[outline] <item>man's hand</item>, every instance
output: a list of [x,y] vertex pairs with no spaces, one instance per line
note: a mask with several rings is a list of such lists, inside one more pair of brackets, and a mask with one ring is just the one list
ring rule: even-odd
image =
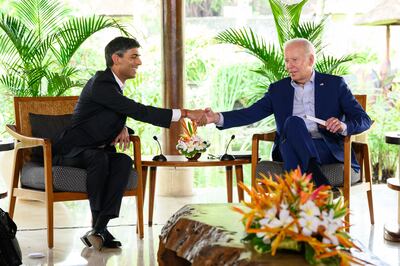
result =
[[198,109],[196,110],[187,110],[187,117],[193,121],[197,123],[198,124],[196,125],[203,126],[207,124],[207,119],[204,110]]
[[119,148],[122,149],[123,147],[123,151],[130,147],[130,140],[128,131],[127,127],[124,127],[117,137],[116,137],[112,143],[112,145],[117,145],[115,144],[119,143]]
[[220,118],[220,114],[216,112],[213,112],[211,108],[206,108],[205,111],[205,115],[207,119],[207,124],[212,123],[218,123]]
[[330,131],[332,133],[342,133],[344,129],[342,124],[340,120],[334,117],[330,117],[332,118],[327,119],[325,124],[326,130]]

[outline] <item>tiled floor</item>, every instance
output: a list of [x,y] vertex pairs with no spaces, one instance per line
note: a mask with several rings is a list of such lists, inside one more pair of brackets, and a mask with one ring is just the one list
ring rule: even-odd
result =
[[[65,204],[57,203],[55,207],[55,248],[47,250],[45,212],[43,203],[31,201],[21,201],[17,204],[15,219],[19,229],[17,236],[22,250],[24,265],[141,265],[157,265],[158,236],[164,224],[170,216],[185,204],[193,203],[226,202],[225,188],[216,189],[199,189],[195,191],[195,195],[190,197],[157,197],[156,202],[154,222],[153,227],[145,226],[145,236],[143,240],[139,240],[135,233],[135,202],[133,198],[124,198],[121,210],[121,217],[112,221],[110,225],[110,231],[124,244],[120,250],[107,250],[100,252],[84,247],[79,238],[83,234],[89,229],[90,219],[87,201],[73,202]],[[391,265],[400,265],[400,243],[391,243],[383,240],[383,226],[385,222],[397,220],[397,195],[384,185],[374,185],[375,225],[370,225],[368,209],[366,198],[360,187],[352,187],[352,213],[351,222],[353,226],[351,230],[352,236],[357,239],[385,262]],[[38,259],[29,258],[28,255],[34,252],[40,252],[44,254],[44,258]],[[0,207],[6,209],[8,203],[4,200],[0,200]],[[145,222],[147,225],[147,207],[145,213]]]

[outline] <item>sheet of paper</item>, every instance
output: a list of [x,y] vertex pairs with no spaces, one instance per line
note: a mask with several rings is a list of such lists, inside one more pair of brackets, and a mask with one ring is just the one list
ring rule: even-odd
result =
[[327,121],[317,118],[316,118],[312,116],[306,115],[306,119],[313,121],[321,125],[325,126],[326,122]]

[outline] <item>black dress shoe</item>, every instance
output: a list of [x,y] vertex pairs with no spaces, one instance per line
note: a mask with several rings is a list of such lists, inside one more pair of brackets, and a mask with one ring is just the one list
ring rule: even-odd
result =
[[104,231],[104,235],[107,241],[108,240],[115,240],[115,237],[109,232],[107,228],[105,228]]
[[100,232],[93,230],[87,235],[87,238],[91,245],[96,249],[100,251],[104,245],[105,239],[105,237],[103,233],[104,232]]
[[120,241],[114,240],[110,240],[106,239],[103,244],[103,247],[106,248],[120,248],[122,245]]
[[[110,248],[118,248],[122,246],[121,242],[117,240],[115,240],[115,238],[106,228],[105,230],[101,232],[101,233],[104,238],[104,240],[103,247]],[[80,238],[83,243],[88,247],[91,247],[92,245],[88,238],[89,234],[94,230],[89,230],[85,235]]]
[[89,231],[85,233],[86,234],[81,237],[80,238],[82,242],[83,242],[86,247],[91,247],[92,245],[89,241],[87,237],[88,237],[88,236],[92,230]]

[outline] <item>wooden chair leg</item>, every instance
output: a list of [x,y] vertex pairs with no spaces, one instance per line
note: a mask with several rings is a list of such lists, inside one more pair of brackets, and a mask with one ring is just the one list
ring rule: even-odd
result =
[[363,152],[365,156],[364,155],[365,179],[366,181],[368,186],[367,193],[368,203],[369,207],[370,219],[371,224],[374,224],[374,216],[373,203],[372,190],[372,186],[371,171],[369,153],[369,149],[368,145],[364,145],[364,149]]
[[9,211],[8,211],[11,218],[13,218],[14,212],[15,210],[16,198],[14,195],[14,189],[18,187],[19,175],[19,171],[22,158],[22,156],[20,150],[15,150],[14,152],[14,156],[13,169],[12,176],[13,176],[10,188],[9,194],[10,198]]
[[46,200],[47,210],[47,236],[48,246],[49,248],[53,248],[54,244],[54,214],[53,210],[54,206],[54,202],[51,200]]
[[144,235],[144,231],[143,216],[143,199],[142,195],[138,195],[139,196],[136,196],[137,214],[137,233],[139,233],[139,238],[142,239],[143,239]]

